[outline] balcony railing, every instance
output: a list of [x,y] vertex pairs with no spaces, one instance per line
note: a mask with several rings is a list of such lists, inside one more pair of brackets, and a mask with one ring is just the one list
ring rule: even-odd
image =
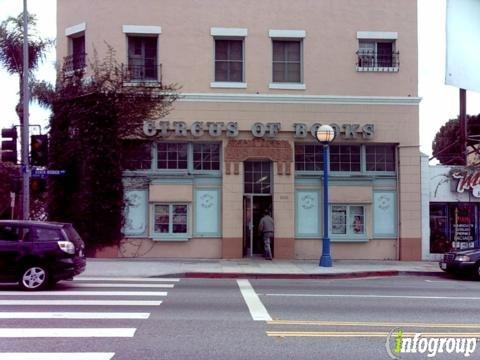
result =
[[123,65],[124,71],[124,82],[156,82],[161,83],[162,79],[162,74],[161,70],[162,68],[161,64],[146,64],[142,65],[134,64],[130,64],[126,65]]
[[357,71],[398,71],[399,65],[399,52],[379,52],[371,50],[361,50],[357,52]]
[[85,53],[80,53],[76,54],[70,55],[64,58],[64,68],[66,72],[71,72],[80,70],[84,70],[86,66],[86,58],[87,54]]

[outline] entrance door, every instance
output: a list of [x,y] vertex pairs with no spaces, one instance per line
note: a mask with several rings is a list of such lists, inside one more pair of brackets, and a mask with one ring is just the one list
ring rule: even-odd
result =
[[253,256],[253,198],[250,194],[246,196],[244,196],[243,207],[243,252],[244,256]]
[[263,161],[245,161],[244,166],[245,171],[244,186],[244,255],[249,256],[262,255],[264,250],[262,234],[259,233],[258,228],[261,219],[264,215],[267,209],[272,216],[272,170],[271,161]]

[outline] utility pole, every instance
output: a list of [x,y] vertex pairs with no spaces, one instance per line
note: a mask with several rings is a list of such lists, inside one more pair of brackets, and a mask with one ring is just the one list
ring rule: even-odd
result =
[[29,154],[29,70],[28,47],[28,23],[27,0],[23,0],[23,71],[22,75],[23,87],[22,91],[23,95],[22,100],[23,104],[23,122],[21,131],[22,135],[21,139],[22,155],[21,159],[22,165],[23,184],[22,193],[22,207],[23,211],[22,215],[22,219],[27,220],[30,216],[30,177]]
[[468,142],[468,122],[466,114],[466,89],[459,89],[460,101],[460,112],[459,116],[460,126],[460,138],[461,144],[463,151],[462,157],[465,163],[465,166],[468,165],[468,148],[467,150]]

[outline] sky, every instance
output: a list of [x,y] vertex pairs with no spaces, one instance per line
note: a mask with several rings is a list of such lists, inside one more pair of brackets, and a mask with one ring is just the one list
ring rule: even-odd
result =
[[[446,0],[418,0],[419,78],[418,92],[422,100],[420,104],[420,150],[431,156],[431,144],[435,135],[441,126],[447,121],[458,116],[459,108],[459,88],[444,85],[445,51],[445,18]],[[0,128],[18,124],[18,119],[15,112],[15,107],[18,101],[18,77],[9,75],[0,67]],[[56,35],[56,0],[28,0],[28,10],[37,16],[37,31],[42,37],[54,39]],[[35,73],[37,79],[46,80],[54,84],[55,78],[55,52],[53,47],[43,63]],[[17,16],[22,10],[23,0],[0,0],[0,21],[9,16]],[[49,112],[32,103],[30,107],[30,124],[40,124],[45,132],[48,124]],[[467,91],[467,113],[475,115],[480,113],[480,93]]]

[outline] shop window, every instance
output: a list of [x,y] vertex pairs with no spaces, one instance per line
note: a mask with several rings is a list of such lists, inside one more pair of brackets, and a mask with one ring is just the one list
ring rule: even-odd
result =
[[478,204],[470,203],[430,203],[430,253],[443,253],[455,249],[470,249],[479,247],[479,241],[477,237],[478,229],[477,219],[480,214]]
[[298,171],[323,171],[323,145],[319,144],[295,144],[295,169]]
[[151,168],[151,143],[149,142],[133,140],[127,140],[122,142],[122,165],[124,170],[142,170]]
[[243,82],[243,40],[231,40],[215,39],[215,82]]
[[157,168],[163,170],[186,170],[188,167],[188,143],[157,143]]
[[395,145],[367,145],[366,148],[366,171],[389,172],[395,172]]
[[273,40],[273,83],[302,83],[302,76],[301,72],[302,64],[301,54],[302,40]]
[[209,144],[204,143],[200,144],[193,144],[193,170],[214,170],[218,171],[220,168],[220,144]]
[[188,231],[188,205],[184,204],[158,204],[154,206],[154,233],[168,235],[185,235]]
[[364,206],[352,205],[333,205],[330,207],[331,215],[331,232],[332,236],[356,236],[365,234],[365,211]]
[[355,172],[360,170],[360,145],[330,145],[330,171]]

